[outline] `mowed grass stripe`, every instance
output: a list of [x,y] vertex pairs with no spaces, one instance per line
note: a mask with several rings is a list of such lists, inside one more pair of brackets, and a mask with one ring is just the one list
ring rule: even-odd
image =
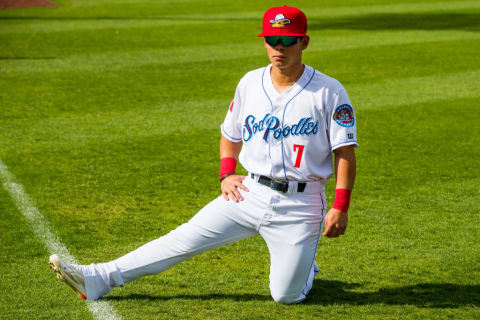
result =
[[[220,5],[216,5],[214,10],[203,2],[195,1],[188,4],[184,3],[179,5],[173,2],[159,3],[152,5],[143,2],[121,3],[106,1],[95,3],[75,2],[63,2],[59,7],[43,12],[51,19],[59,18],[92,19],[130,18],[147,19],[172,19],[172,24],[186,20],[221,20],[226,21],[251,19],[257,21],[263,14],[265,9],[278,4],[273,3],[255,6],[255,10],[251,10],[252,6],[246,6],[234,3],[224,3]],[[448,1],[412,2],[391,4],[351,5],[357,3],[351,2],[343,6],[334,1],[322,3],[321,7],[314,5],[308,1],[300,1],[292,5],[300,7],[307,15],[309,19],[354,16],[389,13],[401,14],[408,13],[422,13],[434,11],[442,12],[446,11],[476,9],[480,8],[480,3],[476,1]],[[11,11],[0,12],[0,16],[15,16]],[[185,13],[184,7],[186,4],[190,7],[188,11],[194,13]],[[78,9],[82,9],[82,15],[77,15]],[[23,16],[28,17],[30,12],[26,11]],[[37,12],[32,10],[30,14]]]
[[446,100],[458,98],[471,98],[480,97],[480,70],[475,71],[422,77],[417,77],[406,79],[386,79],[370,84],[355,84],[347,88],[350,96],[354,102],[357,110],[381,108],[387,106],[404,106],[423,102]]
[[[184,20],[172,22],[171,19],[160,20],[124,19],[120,19],[116,20],[99,18],[94,20],[90,19],[80,20],[28,20],[8,21],[8,28],[4,28],[0,29],[0,34],[20,34],[25,33],[29,34],[59,32],[65,33],[91,30],[114,29],[124,29],[133,30],[142,28],[165,27],[171,27],[172,24],[179,25],[194,25],[205,24],[205,21],[195,20]],[[207,22],[217,29],[219,24],[224,24],[223,20]]]
[[[150,137],[188,132],[196,130],[217,130],[226,112],[221,106],[225,105],[225,99],[204,99],[204,100],[184,102],[180,101],[159,105],[149,108],[102,112],[74,113],[65,112],[59,115],[46,118],[23,119],[0,121],[0,125],[11,130],[20,127],[29,127],[29,135],[20,140],[16,139],[15,143],[22,148],[28,148],[32,151],[54,147],[57,151],[62,149],[75,150],[84,150],[87,145],[96,144],[100,134],[104,143],[123,142],[131,138]],[[480,70],[453,74],[401,79],[386,79],[375,83],[362,85],[358,84],[347,87],[352,102],[358,112],[374,109],[383,109],[389,107],[403,106],[407,107],[414,104],[430,102],[433,107],[438,103],[452,99],[473,98],[480,97]],[[45,142],[41,144],[33,144],[29,136]],[[4,149],[9,150],[9,144],[7,139]],[[48,142],[49,137],[56,137],[54,141]],[[192,114],[196,116],[192,123]]]
[[[426,2],[408,3],[383,5],[349,6],[340,7],[333,4],[329,7],[320,6],[311,7],[307,4],[304,6],[299,5],[310,20],[317,18],[325,18],[340,17],[390,13],[394,14],[415,13],[425,13],[435,11],[443,12],[448,11],[453,11],[473,9],[480,9],[480,1],[444,1],[442,2]],[[263,16],[264,11],[255,11],[243,12],[230,12],[191,14],[178,16],[178,19],[196,18],[204,20],[215,19],[256,19]]]
[[[149,5],[153,6],[161,4],[178,3],[190,4],[197,2],[202,2],[202,0],[115,0],[114,5],[127,4],[134,4]],[[109,4],[113,2],[108,1],[85,0],[81,1],[67,1],[64,3],[70,7],[83,7],[98,6],[100,2],[100,4]]]
[[[0,25],[9,23],[5,28],[0,28],[0,34],[21,34],[30,33],[37,34],[53,32],[64,32],[111,29],[120,30],[134,30],[140,28],[163,28],[174,29],[184,26],[194,28],[197,33],[199,26],[207,26],[217,34],[222,31],[232,29],[238,30],[238,27],[242,27],[246,30],[243,34],[259,34],[261,27],[260,21],[252,19],[236,20],[229,21],[228,28],[224,28],[226,20],[218,19],[203,20],[187,19],[164,18],[137,19],[128,17],[122,18],[114,18],[68,19],[25,19],[7,20],[3,22],[0,16]],[[378,13],[367,15],[354,15],[342,17],[333,16],[326,18],[317,17],[309,19],[309,34],[319,30],[323,33],[327,31],[350,30],[373,30],[377,31],[386,30],[445,30],[452,29],[459,30],[464,29],[474,31],[478,31],[480,23],[478,19],[478,8],[471,8],[462,10],[450,11],[440,11],[405,13]]]
[[[65,58],[25,59],[0,61],[0,70],[7,73],[42,73],[80,71],[104,71],[121,70],[127,68],[133,68],[148,65],[165,65],[179,63],[186,63],[210,61],[218,61],[250,57],[265,57],[265,51],[260,40],[253,42],[238,44],[228,44],[208,45],[193,47],[177,47],[166,49],[149,49],[79,55],[75,55]],[[393,45],[403,45],[420,43],[468,40],[480,40],[480,33],[476,33],[461,31],[438,31],[434,32],[420,31],[409,31],[407,32],[399,32],[365,33],[342,37],[319,37],[312,36],[311,46],[307,49],[306,54],[317,52],[348,50]]]

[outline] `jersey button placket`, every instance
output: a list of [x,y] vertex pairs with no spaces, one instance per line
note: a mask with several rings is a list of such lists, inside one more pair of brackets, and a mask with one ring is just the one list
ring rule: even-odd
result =
[[282,105],[282,103],[283,99],[279,96],[275,98],[273,104],[274,108],[277,109],[281,107]]
[[[270,168],[271,168],[270,172],[272,177],[276,176],[277,171],[276,167],[276,163],[278,160],[278,145],[279,141],[278,140],[274,138],[274,130],[273,130],[269,133],[268,140],[269,146]],[[279,102],[279,97],[277,97],[272,105],[273,109],[272,112],[272,116],[277,118],[278,120],[279,118],[278,116],[280,107]]]

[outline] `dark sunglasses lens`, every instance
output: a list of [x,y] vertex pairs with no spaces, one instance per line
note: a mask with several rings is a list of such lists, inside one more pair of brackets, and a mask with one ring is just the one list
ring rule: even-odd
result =
[[266,37],[265,37],[267,44],[269,44],[271,46],[275,46],[277,44],[281,37],[277,36],[268,36]]
[[296,44],[298,40],[298,37],[294,36],[267,36],[265,37],[267,44],[269,44],[271,46],[275,46],[280,41],[282,42],[283,46],[287,47]]
[[282,40],[283,45],[287,47],[296,44],[298,39],[296,36],[284,36]]

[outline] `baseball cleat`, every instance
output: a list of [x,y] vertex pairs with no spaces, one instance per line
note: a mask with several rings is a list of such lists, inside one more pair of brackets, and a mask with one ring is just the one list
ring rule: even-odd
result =
[[87,300],[83,273],[79,268],[74,265],[65,262],[55,254],[50,256],[49,260],[50,266],[56,273],[57,278],[63,281],[73,289],[83,300]]

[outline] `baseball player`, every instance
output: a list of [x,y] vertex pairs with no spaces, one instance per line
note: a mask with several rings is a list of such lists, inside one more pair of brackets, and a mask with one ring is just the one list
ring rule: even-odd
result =
[[[350,197],[355,178],[356,166],[354,149],[357,145],[355,113],[344,88],[338,81],[302,63],[302,52],[309,46],[306,15],[297,8],[283,6],[269,9],[264,13],[262,38],[271,64],[247,73],[239,82],[221,128],[220,153],[220,177],[222,194],[203,208],[189,221],[170,232],[113,261],[88,265],[70,265],[55,255],[50,256],[50,264],[56,273],[84,299],[98,299],[115,288],[143,276],[159,273],[202,252],[259,234],[266,241],[270,255],[270,289],[273,300],[290,305],[304,300],[312,286],[314,277],[319,271],[315,258],[319,240],[325,224],[324,236],[337,237],[344,234],[347,225]],[[326,213],[325,183],[333,174],[333,154],[336,179],[336,189],[333,207]],[[237,158],[248,172],[247,176],[236,175]]]

